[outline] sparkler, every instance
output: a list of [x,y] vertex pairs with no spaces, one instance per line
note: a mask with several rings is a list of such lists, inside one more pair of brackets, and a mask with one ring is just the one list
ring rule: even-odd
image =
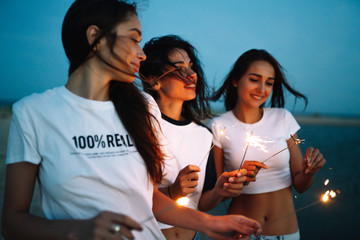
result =
[[189,202],[189,198],[187,197],[181,197],[174,203],[160,210],[154,214],[152,215],[140,222],[141,225],[152,219],[157,217],[166,212],[172,209],[178,205],[181,206],[186,206]]
[[239,172],[242,166],[245,159],[246,154],[250,143],[251,137],[253,133],[253,130],[248,138],[248,143],[247,143],[245,151],[241,162],[239,167],[238,172]]
[[294,143],[293,143],[287,147],[274,154],[263,161],[261,162],[263,163],[267,161],[278,154],[292,147],[305,141],[304,139],[296,139],[291,135],[290,135],[291,137],[294,141]]
[[201,165],[205,159],[206,159],[211,150],[213,149],[215,145],[219,140],[221,136],[225,134],[225,131],[226,127],[224,127],[220,132],[218,137],[217,137],[215,141],[211,146],[209,150],[205,155],[203,159],[202,159],[198,165],[198,166],[202,166]]
[[[294,211],[280,217],[276,219],[266,223],[266,225],[268,225],[278,221],[291,215],[306,209],[317,204],[322,203],[327,203],[330,199],[335,198],[337,194],[336,193],[334,190],[328,190],[323,194],[321,195],[320,200],[313,202],[301,208],[297,209]],[[327,185],[329,183],[329,179],[327,179],[324,183],[324,185]],[[340,194],[340,190],[337,190],[337,193]]]

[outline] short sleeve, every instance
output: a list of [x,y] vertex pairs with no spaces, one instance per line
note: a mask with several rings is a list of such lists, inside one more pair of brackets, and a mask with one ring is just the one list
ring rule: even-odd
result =
[[11,121],[8,140],[7,153],[6,163],[8,164],[20,162],[24,161],[29,162],[35,164],[39,164],[41,161],[41,157],[38,151],[37,141],[36,137],[35,128],[36,127],[31,124],[32,122],[28,115],[24,114],[24,108],[19,107],[15,104],[13,108],[13,115]]
[[293,134],[297,133],[300,128],[300,126],[292,114],[287,110],[285,110],[285,120],[287,124],[288,128],[288,134],[295,135]]

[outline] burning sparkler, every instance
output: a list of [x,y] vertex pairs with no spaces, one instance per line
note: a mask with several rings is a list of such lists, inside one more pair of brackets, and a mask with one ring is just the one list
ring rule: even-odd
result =
[[253,133],[253,131],[252,131],[249,136],[248,139],[248,143],[247,143],[243,157],[239,167],[238,172],[239,172],[244,162],[247,151],[250,143],[251,137]]
[[[268,225],[278,221],[291,215],[306,209],[317,204],[321,203],[325,203],[329,202],[329,200],[336,197],[337,193],[340,194],[340,190],[337,190],[336,192],[333,190],[328,190],[323,194],[322,194],[319,200],[311,203],[305,206],[287,214],[276,219],[266,223],[266,225]],[[324,185],[327,185],[329,183],[329,179],[327,179],[324,183]]]
[[219,140],[221,136],[225,134],[225,131],[226,127],[224,127],[220,132],[218,137],[217,137],[215,141],[211,146],[209,150],[205,155],[203,159],[202,159],[198,165],[198,166],[202,166],[201,165],[205,159],[206,159],[210,152],[214,147],[215,145]]
[[178,205],[181,206],[186,206],[189,202],[189,198],[187,197],[181,197],[174,203],[160,210],[154,214],[152,215],[140,222],[140,224],[143,224],[148,221],[159,216],[164,213],[172,209]]
[[296,139],[291,135],[290,135],[291,137],[294,141],[294,143],[293,143],[287,147],[272,155],[263,161],[261,162],[263,163],[267,161],[278,154],[286,150],[287,149],[288,149],[305,141],[304,139]]

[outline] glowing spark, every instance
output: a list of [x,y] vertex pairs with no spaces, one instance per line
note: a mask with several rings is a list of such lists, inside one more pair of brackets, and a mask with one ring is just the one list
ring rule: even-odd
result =
[[327,202],[329,199],[329,191],[330,193],[329,189],[327,192],[326,190],[326,193],[322,195],[322,197],[321,198],[323,202]]
[[148,221],[159,216],[164,213],[170,210],[178,205],[183,206],[187,205],[189,202],[189,198],[187,197],[182,197],[182,198],[177,199],[175,203],[168,206],[160,210],[147,218],[140,222],[140,224],[143,224]]
[[268,152],[268,151],[265,146],[265,144],[271,143],[275,142],[273,141],[265,140],[261,138],[258,136],[252,136],[250,140],[249,138],[250,144],[250,146],[254,148],[259,149],[264,152]]
[[326,179],[324,183],[325,186],[328,185],[329,181],[329,179]]
[[218,137],[217,137],[215,141],[212,145],[209,150],[205,155],[203,159],[202,159],[198,165],[199,166],[201,166],[202,162],[206,159],[210,152],[214,147],[215,145],[219,140],[221,136],[225,134],[225,131],[226,127],[224,127],[220,132]]
[[330,198],[334,198],[336,196],[336,192],[332,190],[328,190],[321,196],[321,200],[324,202],[328,202]]
[[176,199],[177,204],[181,206],[185,206],[188,205],[189,201],[189,198],[187,197],[183,197],[179,198],[177,201]]

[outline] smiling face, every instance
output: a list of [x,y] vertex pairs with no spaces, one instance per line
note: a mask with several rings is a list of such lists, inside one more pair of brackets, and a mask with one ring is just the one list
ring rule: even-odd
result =
[[126,82],[132,82],[134,79],[134,75],[139,71],[140,62],[145,60],[146,57],[140,45],[141,37],[141,26],[138,17],[134,14],[129,14],[127,20],[117,25],[110,36],[102,38],[97,49],[97,55],[103,59],[107,63],[106,67],[112,75],[111,77],[114,79]]
[[186,101],[193,100],[196,96],[196,89],[197,77],[196,73],[192,69],[192,62],[187,53],[187,52],[181,49],[175,49],[171,51],[168,57],[170,63],[166,71],[174,68],[175,67],[178,69],[166,75],[158,81],[155,86],[155,90],[159,93],[160,101]]
[[275,80],[275,72],[273,66],[269,63],[265,61],[255,61],[251,63],[248,69],[238,82],[233,82],[233,86],[237,88],[238,97],[237,101],[237,105],[243,108],[252,108],[250,109],[259,108],[263,104],[264,104],[271,94],[273,89],[273,85]]

